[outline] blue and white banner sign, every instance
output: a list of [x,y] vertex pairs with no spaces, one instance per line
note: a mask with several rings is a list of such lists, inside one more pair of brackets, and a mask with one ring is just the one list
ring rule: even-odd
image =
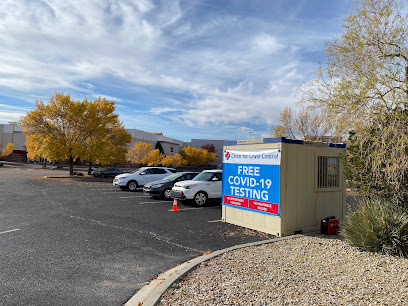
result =
[[230,206],[237,208],[254,211],[262,213],[280,216],[280,173],[281,149],[267,149],[255,150],[224,150],[223,161],[223,205]]

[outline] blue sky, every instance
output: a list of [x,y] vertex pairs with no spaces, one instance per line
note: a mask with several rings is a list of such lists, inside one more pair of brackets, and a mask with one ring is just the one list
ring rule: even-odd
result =
[[268,137],[271,125],[276,123],[280,112],[287,106],[294,106],[300,97],[295,93],[303,82],[312,79],[319,61],[324,62],[325,42],[342,33],[341,20],[352,11],[354,1],[298,0],[173,1],[125,0],[18,0],[1,0],[0,5],[0,123],[17,120],[28,111],[33,110],[36,99],[45,102],[56,92],[70,94],[74,100],[95,99],[100,96],[116,101],[116,112],[125,126],[151,132],[162,132],[166,136],[188,141],[193,138],[222,139],[230,140]]

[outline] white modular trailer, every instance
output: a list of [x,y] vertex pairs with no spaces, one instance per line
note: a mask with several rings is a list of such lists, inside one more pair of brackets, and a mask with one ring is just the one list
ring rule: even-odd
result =
[[341,157],[346,154],[346,144],[324,143],[282,138],[274,138],[254,139],[239,141],[228,141],[224,142],[222,217],[223,221],[281,237],[298,233],[304,233],[320,230],[320,220],[332,215],[341,220],[345,217],[346,208],[345,178],[343,172],[343,162]]

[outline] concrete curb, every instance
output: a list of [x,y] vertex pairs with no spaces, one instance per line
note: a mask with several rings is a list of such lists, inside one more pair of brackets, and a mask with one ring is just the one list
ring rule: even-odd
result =
[[239,245],[216,251],[210,254],[197,257],[183,263],[161,274],[139,290],[129,301],[124,304],[124,306],[138,306],[142,305],[147,306],[153,306],[157,304],[162,295],[173,283],[186,274],[195,267],[201,263],[230,251],[242,248],[261,245],[294,238],[302,237],[305,235],[299,234],[290,236],[266,240]]

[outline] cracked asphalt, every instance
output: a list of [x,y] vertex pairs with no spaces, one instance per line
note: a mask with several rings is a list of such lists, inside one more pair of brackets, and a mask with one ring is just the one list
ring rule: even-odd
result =
[[111,179],[98,180],[87,177],[66,178],[67,172],[47,169],[29,169],[22,167],[0,167],[0,305],[122,305],[145,284],[162,272],[185,261],[203,254],[239,244],[272,238],[270,236],[221,222],[221,203],[215,202],[204,208],[178,204],[179,212],[170,212],[172,201],[150,199],[141,192],[126,192],[112,186]]

